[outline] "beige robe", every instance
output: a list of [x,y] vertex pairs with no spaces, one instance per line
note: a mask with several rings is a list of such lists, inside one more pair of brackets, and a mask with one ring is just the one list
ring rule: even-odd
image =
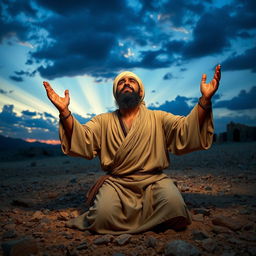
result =
[[74,125],[70,146],[61,123],[60,125],[60,136],[62,149],[65,154],[91,159],[98,156],[101,164],[102,170],[111,175],[103,184],[99,190],[93,204],[86,213],[75,219],[70,221],[68,225],[82,229],[88,229],[103,234],[139,233],[148,230],[159,224],[178,216],[184,216],[189,224],[191,222],[190,215],[179,191],[172,180],[161,171],[169,166],[169,152],[179,155],[202,149],[206,149],[211,146],[213,135],[212,113],[208,114],[200,133],[197,104],[188,116],[178,116],[162,111],[155,111],[149,110],[141,103],[140,109],[134,120],[131,128],[126,137],[121,127],[117,112],[107,113],[96,116],[82,126],[74,117]]

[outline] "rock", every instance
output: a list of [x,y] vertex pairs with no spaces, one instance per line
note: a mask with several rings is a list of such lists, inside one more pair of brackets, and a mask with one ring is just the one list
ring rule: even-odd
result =
[[255,256],[256,254],[256,247],[249,247],[251,248],[247,248],[248,253],[252,256]]
[[5,232],[4,232],[2,236],[3,239],[8,239],[17,237],[16,231],[14,230],[9,230]]
[[69,181],[71,183],[77,183],[77,178],[74,178]]
[[84,242],[78,245],[76,249],[79,250],[83,250],[88,248],[88,244],[87,241],[84,241]]
[[36,221],[41,220],[44,216],[44,215],[41,211],[37,211],[32,215],[31,220],[32,221]]
[[199,222],[204,222],[204,218],[203,214],[195,214],[197,215],[192,215],[192,220]]
[[212,187],[208,186],[207,185],[204,189],[207,191],[212,191]]
[[151,236],[147,238],[149,239],[146,240],[146,245],[147,247],[156,248],[157,243],[157,239],[154,237]]
[[26,256],[36,254],[38,253],[38,247],[36,241],[32,239],[28,238],[21,238],[23,239],[16,240],[12,240],[5,242],[2,244],[2,248],[4,253],[4,255],[17,256]]
[[94,240],[93,242],[95,245],[106,244],[112,241],[113,240],[113,236],[111,235],[106,235],[99,237]]
[[193,239],[198,240],[203,240],[210,237],[209,236],[205,231],[196,230],[193,230],[192,233]]
[[17,225],[13,223],[9,223],[3,226],[5,227],[2,227],[6,230],[15,230],[16,226]]
[[255,231],[251,231],[244,233],[244,232],[238,236],[240,237],[238,238],[245,240],[245,241],[256,242],[256,240]]
[[43,232],[34,232],[32,233],[33,237],[38,238],[43,238],[44,234]]
[[170,256],[195,256],[200,255],[200,252],[196,247],[189,243],[185,241],[181,240],[174,240],[172,241],[167,243],[165,247],[165,254],[163,255]]
[[234,256],[237,254],[233,251],[227,251],[225,252],[224,252],[220,255],[223,256]]
[[73,239],[73,235],[71,234],[69,234],[65,232],[61,232],[60,234],[65,237],[65,238],[69,240],[72,239]]
[[125,256],[125,254],[118,252],[114,253],[113,252],[112,256]]
[[64,211],[60,211],[59,210],[58,215],[57,219],[59,220],[63,220],[65,221],[69,220],[69,213],[68,213]]
[[48,192],[47,196],[49,200],[50,199],[54,199],[58,197],[58,193],[56,192]]
[[193,210],[193,211],[195,215],[200,214],[202,214],[204,216],[209,216],[210,214],[210,210],[203,208],[197,208]]
[[220,234],[224,233],[229,234],[234,234],[232,233],[234,232],[229,229],[225,227],[219,226],[213,226],[212,231],[213,232],[216,234]]
[[240,230],[241,229],[243,225],[239,220],[230,218],[231,217],[222,216],[218,216],[216,217],[212,220],[212,223],[215,225],[223,226],[228,228],[234,231]]
[[15,199],[12,201],[12,205],[17,206],[25,207],[27,208],[32,207],[35,203],[35,201],[31,199],[28,199],[23,198],[19,199]]
[[190,190],[189,186],[185,184],[181,185],[180,188],[181,192],[185,192]]
[[123,245],[127,243],[128,243],[132,236],[133,235],[127,234],[124,234],[120,235],[114,239],[114,242],[118,244],[119,245]]
[[217,247],[216,242],[216,241],[210,238],[206,239],[202,241],[202,245],[203,249],[210,253],[213,253],[216,247]]
[[74,249],[68,250],[70,249],[66,248],[66,252],[65,256],[79,256],[79,254],[76,249]]
[[243,230],[248,231],[252,230],[256,227],[254,227],[254,223],[252,222],[250,222],[246,224],[243,228]]

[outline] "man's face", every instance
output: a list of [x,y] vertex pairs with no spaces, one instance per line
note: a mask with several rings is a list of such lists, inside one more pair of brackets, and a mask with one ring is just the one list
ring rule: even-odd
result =
[[118,105],[120,109],[128,109],[136,107],[139,103],[142,95],[142,91],[140,90],[139,83],[132,77],[126,76],[128,77],[123,77],[122,79],[118,81],[117,88],[117,96],[116,100]]
[[122,79],[118,81],[117,88],[117,92],[118,94],[123,93],[130,92],[135,92],[139,93],[140,89],[138,82],[133,78],[131,77],[123,77]]

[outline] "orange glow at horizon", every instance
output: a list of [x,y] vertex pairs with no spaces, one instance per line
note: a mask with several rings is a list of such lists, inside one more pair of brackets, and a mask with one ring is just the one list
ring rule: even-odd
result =
[[29,139],[25,139],[25,141],[30,143],[35,142],[39,142],[47,144],[56,145],[60,144],[60,140],[43,140]]

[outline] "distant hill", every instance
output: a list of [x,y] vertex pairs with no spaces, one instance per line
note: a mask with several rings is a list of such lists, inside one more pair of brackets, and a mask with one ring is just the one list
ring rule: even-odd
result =
[[[7,137],[0,135],[0,150],[9,150],[22,149],[34,147],[56,147],[56,145],[51,145],[43,143],[37,142],[26,142],[25,140],[14,138]],[[59,144],[58,147],[60,147]]]
[[0,135],[0,161],[10,161],[23,160],[29,158],[47,157],[58,156],[63,155],[60,145],[52,145],[44,143],[36,142],[30,143],[25,141],[21,139],[19,139],[7,137]]

